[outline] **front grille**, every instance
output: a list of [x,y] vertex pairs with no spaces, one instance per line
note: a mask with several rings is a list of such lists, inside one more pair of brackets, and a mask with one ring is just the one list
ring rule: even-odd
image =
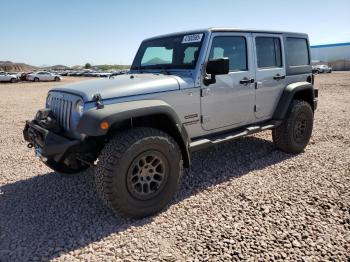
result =
[[51,92],[47,102],[50,106],[49,107],[52,111],[55,118],[61,128],[66,131],[69,131],[71,127],[71,117],[74,103],[78,100],[76,97],[68,94],[62,95],[61,93]]

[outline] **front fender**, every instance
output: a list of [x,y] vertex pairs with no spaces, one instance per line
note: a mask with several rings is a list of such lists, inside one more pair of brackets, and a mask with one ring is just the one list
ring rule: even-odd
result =
[[303,94],[303,99],[309,102],[312,108],[315,109],[314,102],[315,95],[314,94],[314,88],[312,84],[308,82],[298,82],[290,84],[284,89],[284,90],[282,94],[273,116],[273,119],[278,120],[283,120],[285,117],[287,113],[290,104],[295,97],[302,92]]
[[190,166],[190,157],[188,148],[189,146],[189,138],[187,132],[176,113],[171,107],[170,105],[160,100],[140,100],[138,101],[131,101],[109,105],[105,105],[103,109],[93,109],[84,113],[77,126],[77,130],[80,134],[84,134],[88,136],[102,136],[107,134],[109,130],[104,130],[100,128],[101,122],[106,121],[108,122],[110,126],[127,121],[130,121],[131,127],[133,118],[145,117],[155,115],[165,115],[172,121],[181,141],[178,140],[185,162],[185,166]]
[[164,114],[174,121],[180,130],[182,125],[180,120],[175,112],[171,107],[171,106],[163,101],[157,100],[140,100],[138,101],[133,101],[113,104],[111,105],[106,105],[101,109],[93,109],[88,111],[84,113],[79,122],[77,126],[77,131],[82,134],[85,134],[89,136],[101,136],[106,134],[109,130],[104,130],[100,128],[100,123],[104,121],[108,122],[110,126],[122,121],[128,120],[132,121],[133,117],[134,118],[159,114]]

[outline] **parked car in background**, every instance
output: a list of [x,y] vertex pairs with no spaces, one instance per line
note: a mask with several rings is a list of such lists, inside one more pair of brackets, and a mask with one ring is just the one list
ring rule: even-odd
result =
[[112,71],[110,77],[120,75],[127,74],[128,72],[128,70],[114,70],[116,71]]
[[58,73],[59,75],[63,76],[67,76],[70,71],[65,71]]
[[316,65],[312,67],[313,74],[314,73],[331,73],[332,71],[332,67],[331,67],[327,65]]
[[21,74],[19,78],[21,81],[27,81],[27,79],[28,75],[34,73],[32,72],[25,72]]
[[20,72],[7,72],[8,74],[13,75],[17,77],[19,79],[22,73]]
[[19,79],[17,75],[15,74],[7,73],[9,72],[0,71],[0,82],[9,82],[13,83],[18,82]]
[[30,74],[27,75],[27,80],[36,82],[43,81],[59,81],[63,78],[60,75],[45,71],[40,71],[38,72],[37,72]]
[[77,72],[78,71],[72,71],[68,73],[67,76],[75,76]]
[[102,72],[98,74],[100,75],[98,76],[103,77],[108,77],[113,73],[107,72]]

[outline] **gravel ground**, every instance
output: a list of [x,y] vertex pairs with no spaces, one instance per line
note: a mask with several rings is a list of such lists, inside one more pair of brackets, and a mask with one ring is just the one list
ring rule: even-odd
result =
[[[0,126],[0,261],[55,260],[61,261],[138,260],[196,261],[201,260],[233,260],[264,261],[271,260],[328,261],[350,261],[350,72],[337,72],[330,74],[317,76],[316,83],[320,91],[319,108],[316,115],[314,132],[310,143],[304,153],[297,155],[285,154],[273,148],[270,131],[238,140],[194,154],[192,168],[186,171],[180,191],[168,209],[156,216],[140,220],[133,220],[116,217],[99,202],[94,189],[92,171],[70,177],[54,173],[36,159],[32,150],[27,149],[21,135],[25,119],[31,119],[38,108],[42,106],[48,89],[62,83],[24,83],[0,85],[0,95],[2,101]],[[65,82],[73,81],[70,77]]]

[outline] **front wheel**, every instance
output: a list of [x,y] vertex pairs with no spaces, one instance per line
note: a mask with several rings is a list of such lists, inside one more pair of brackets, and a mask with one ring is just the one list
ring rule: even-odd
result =
[[81,172],[89,168],[89,166],[76,161],[77,162],[73,165],[66,165],[66,164],[62,162],[58,162],[51,158],[44,162],[45,165],[52,169],[56,172],[64,174],[76,174]]
[[60,79],[59,77],[55,77],[54,80],[55,81],[57,82],[61,80]]
[[283,121],[281,125],[276,128],[272,130],[272,135],[273,141],[277,148],[289,153],[298,153],[302,152],[308,143],[310,139],[312,133],[313,125],[313,112],[311,108],[310,104],[305,101],[299,100],[293,100],[290,106],[286,117]]
[[180,150],[176,142],[167,134],[157,129],[151,128],[135,128],[117,134],[105,147],[102,151],[97,165],[96,176],[96,185],[98,193],[107,206],[109,206],[115,213],[131,217],[143,217],[151,215],[163,209],[171,200],[178,188],[180,179],[182,174],[182,160]]

